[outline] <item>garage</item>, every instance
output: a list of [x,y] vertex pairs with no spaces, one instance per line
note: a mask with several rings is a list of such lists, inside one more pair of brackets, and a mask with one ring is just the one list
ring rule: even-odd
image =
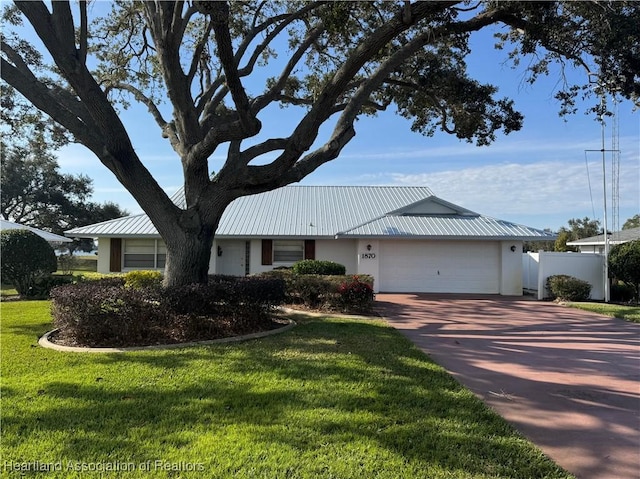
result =
[[424,292],[457,293],[500,294],[501,257],[500,243],[495,241],[428,241],[390,240],[380,242],[379,287],[380,292]]

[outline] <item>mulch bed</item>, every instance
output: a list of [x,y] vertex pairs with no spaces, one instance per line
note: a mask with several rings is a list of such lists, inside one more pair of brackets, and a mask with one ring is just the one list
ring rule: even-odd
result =
[[[119,348],[152,346],[207,341],[245,335],[277,329],[286,325],[289,321],[275,316],[269,323],[251,328],[243,327],[232,327],[228,322],[224,323],[216,320],[216,327],[209,330],[191,331],[179,329],[170,330],[166,329],[149,331],[147,337],[120,337],[114,341],[105,337],[98,341],[79,341],[71,331],[57,330],[48,337],[49,341],[58,345],[74,347],[112,347]],[[223,323],[228,327],[220,327]]]

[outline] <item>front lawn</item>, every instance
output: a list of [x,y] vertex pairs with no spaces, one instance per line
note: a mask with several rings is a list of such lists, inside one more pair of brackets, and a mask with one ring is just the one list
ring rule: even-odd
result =
[[13,285],[7,284],[2,283],[0,286],[0,295],[3,297],[17,296],[18,292],[17,291]]
[[242,343],[170,350],[114,354],[63,353],[38,347],[37,338],[51,327],[48,301],[2,303],[2,354],[2,437],[0,454],[3,477],[20,477],[25,468],[47,470],[27,477],[60,478],[170,478],[462,478],[562,478],[571,477],[551,461],[393,329],[381,321],[320,318],[298,318],[299,325],[285,334]]
[[636,323],[640,323],[640,306],[630,306],[606,303],[578,302],[567,302],[566,304],[571,307],[601,314],[607,316],[619,318],[628,321]]

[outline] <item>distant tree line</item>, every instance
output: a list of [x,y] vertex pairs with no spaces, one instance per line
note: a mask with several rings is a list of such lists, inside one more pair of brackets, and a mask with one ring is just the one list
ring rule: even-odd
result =
[[[568,220],[568,226],[562,226],[557,232],[558,238],[554,241],[525,242],[524,247],[524,251],[540,251],[538,250],[561,252],[578,251],[578,247],[568,246],[567,243],[581,239],[599,235],[605,233],[599,220],[585,217],[583,219],[575,218]],[[637,214],[623,222],[622,230],[640,227],[640,214]],[[550,231],[549,229],[544,231]]]
[[[21,104],[13,95],[8,94],[2,97],[2,118],[3,128],[0,132],[0,144],[2,152],[2,162],[0,166],[0,215],[6,220],[60,234],[66,230],[124,216],[129,213],[112,202],[98,203],[90,200],[93,190],[92,179],[85,175],[74,175],[61,172],[56,155],[57,149],[71,140],[29,105]],[[81,239],[67,245],[71,252],[75,250],[90,251],[94,247],[92,239]]]

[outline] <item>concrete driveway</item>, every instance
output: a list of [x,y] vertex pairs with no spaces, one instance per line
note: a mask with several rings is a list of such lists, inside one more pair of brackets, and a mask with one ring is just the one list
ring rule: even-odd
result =
[[577,310],[546,302],[496,296],[433,295],[426,294],[378,294],[376,303],[379,311],[389,322],[513,425],[560,465],[581,479],[607,479],[640,478],[640,325]]

